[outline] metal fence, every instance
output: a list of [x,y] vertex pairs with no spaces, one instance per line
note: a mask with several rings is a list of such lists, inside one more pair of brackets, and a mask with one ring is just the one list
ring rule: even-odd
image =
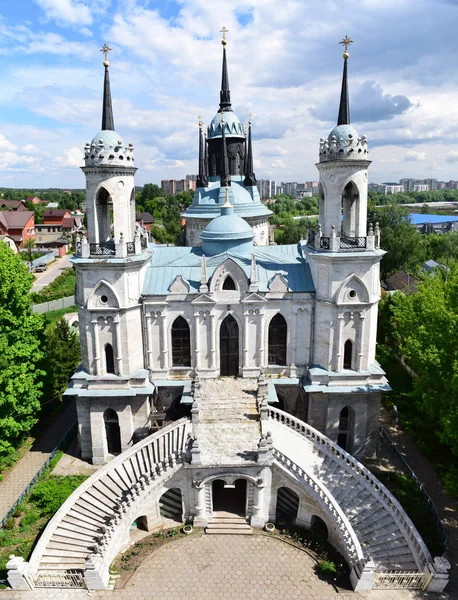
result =
[[414,472],[391,438],[383,424],[379,423],[379,430],[381,438],[388,446],[391,451],[401,463],[406,473],[415,484],[421,493],[427,505],[436,527],[438,533],[442,541],[443,547],[443,555],[447,552],[448,544],[448,536],[433,501],[426,491]]
[[70,296],[68,297],[62,298],[35,305],[32,306],[32,312],[41,314],[56,310],[64,308],[68,308],[75,304],[74,296]]
[[375,573],[374,589],[411,589],[426,590],[432,578],[432,574],[427,573],[392,571],[393,572]]
[[0,531],[7,520],[13,513],[18,505],[29,492],[32,487],[38,480],[45,468],[49,466],[50,461],[55,457],[56,453],[70,441],[76,432],[77,422],[76,420],[70,427],[50,454],[43,465],[40,468],[14,503],[10,508],[0,523]]
[[30,577],[35,588],[73,588],[86,589],[86,585],[84,579],[84,570],[66,570],[59,573],[45,573],[41,572]]

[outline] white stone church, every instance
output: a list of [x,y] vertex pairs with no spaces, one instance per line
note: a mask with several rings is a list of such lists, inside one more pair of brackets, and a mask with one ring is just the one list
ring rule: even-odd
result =
[[260,201],[253,166],[251,122],[246,130],[232,109],[226,54],[226,42],[223,38],[223,66],[219,109],[205,133],[199,124],[199,173],[194,201],[184,212],[186,247],[156,246],[135,224],[134,149],[115,131],[107,60],[105,66],[102,129],[85,148],[88,236],[78,241],[73,263],[77,274],[76,293],[83,361],[66,394],[76,396],[81,456],[101,467],[64,504],[43,533],[28,563],[16,558],[9,561],[9,582],[17,589],[28,589],[54,579],[73,577],[89,589],[107,588],[111,561],[128,544],[131,525],[151,531],[174,519],[203,527],[209,533],[233,533],[233,527],[262,528],[268,523],[289,522],[309,528],[319,522],[326,527],[330,542],[342,553],[351,570],[351,582],[355,590],[402,587],[442,591],[447,581],[447,562],[432,556],[409,518],[386,488],[358,461],[375,455],[381,394],[391,389],[375,357],[378,303],[380,298],[379,263],[384,254],[377,225],[367,224],[368,142],[350,124],[346,49],[337,126],[320,143],[318,168],[320,179],[319,226],[297,245],[269,245],[268,210]]

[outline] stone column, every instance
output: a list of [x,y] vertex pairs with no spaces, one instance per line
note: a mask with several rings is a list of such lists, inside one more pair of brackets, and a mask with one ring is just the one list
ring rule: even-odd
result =
[[360,313],[359,317],[360,319],[358,335],[357,352],[356,360],[357,358],[356,366],[356,370],[359,371],[361,370],[363,355],[364,330],[364,324],[365,316]]
[[160,324],[161,344],[162,348],[161,349],[161,369],[167,370],[168,368],[167,360],[168,350],[167,336],[166,321],[166,315],[161,313],[157,313],[160,319]]
[[199,527],[205,527],[207,524],[207,519],[205,501],[205,485],[196,485],[195,489],[196,493],[196,503],[195,507],[196,513],[194,520],[194,526]]
[[147,341],[147,364],[150,369],[153,369],[153,357],[152,338],[152,334],[151,330],[152,324],[151,313],[145,313],[145,322]]
[[252,527],[262,529],[266,523],[266,519],[264,513],[264,482],[262,482],[254,486],[253,512],[250,523]]
[[216,351],[215,328],[215,317],[214,313],[209,312],[209,334],[210,338],[209,345],[210,343],[209,352],[210,368],[215,370],[216,366]]
[[6,565],[8,582],[12,589],[17,590],[25,590],[30,591],[32,587],[26,575],[29,563],[25,562],[23,557],[21,557],[10,555],[9,560]]
[[342,370],[342,336],[344,321],[344,315],[337,315],[337,338],[334,345],[335,349],[335,370],[339,372]]
[[245,311],[243,314],[243,356],[242,369],[248,367],[248,346],[249,340],[248,335],[249,315],[249,311]]
[[100,344],[98,332],[98,323],[97,319],[92,319],[91,323],[93,327],[94,351],[94,355],[95,375],[101,375],[101,363],[100,348]]
[[298,315],[300,309],[297,309],[295,314],[293,307],[292,318],[292,328],[291,326],[291,322],[288,326],[287,331],[287,351],[289,354],[288,360],[288,364],[290,364],[289,375],[291,377],[296,377],[296,331],[297,327]]
[[114,321],[115,335],[116,358],[117,368],[117,375],[122,375],[122,359],[121,344],[120,327],[119,316],[118,319]]
[[195,359],[194,363],[195,367],[195,371],[198,372],[200,368],[200,336],[199,317],[200,317],[199,313],[194,313],[194,336],[195,342],[194,346],[195,350]]
[[265,355],[264,340],[264,314],[259,310],[258,329],[258,342],[257,346],[259,355],[258,360],[258,365],[260,369],[264,369],[266,365]]

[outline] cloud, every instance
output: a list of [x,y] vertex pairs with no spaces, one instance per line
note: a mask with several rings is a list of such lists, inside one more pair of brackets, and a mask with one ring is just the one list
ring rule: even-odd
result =
[[[409,109],[414,106],[408,97],[400,94],[394,95],[384,93],[382,87],[374,81],[365,81],[361,85],[350,99],[350,104],[351,122],[361,122],[366,123],[382,121],[391,119],[396,116],[404,113]],[[313,107],[310,111],[312,116],[322,121],[331,121],[335,119],[337,115],[338,103],[337,97],[335,94],[334,97],[330,97],[323,101],[319,107]]]
[[421,152],[410,150],[405,153],[403,160],[408,161],[418,161],[425,160],[426,158],[426,154],[425,152]]
[[447,163],[454,163],[458,162],[458,152],[456,151],[453,151],[449,152],[445,159]]
[[36,4],[45,12],[47,18],[55,21],[60,24],[73,25],[91,25],[93,20],[91,13],[87,5],[77,0],[35,0]]
[[64,151],[63,157],[58,157],[53,161],[60,163],[65,167],[79,167],[83,166],[84,162],[84,155],[81,149],[77,147],[72,147],[65,150]]

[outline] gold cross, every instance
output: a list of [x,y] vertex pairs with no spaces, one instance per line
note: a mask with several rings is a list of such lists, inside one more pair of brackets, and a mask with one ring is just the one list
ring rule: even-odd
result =
[[107,63],[105,66],[108,66],[108,53],[112,50],[105,42],[103,46],[100,50],[100,51],[104,53],[104,64]]
[[353,44],[353,40],[351,40],[347,34],[343,40],[338,43],[342,45],[343,45],[345,49],[345,53],[347,53],[348,47],[352,42]]
[[221,42],[224,47],[227,44],[226,35],[226,33],[229,31],[224,25],[220,31],[223,35],[223,38]]
[[251,117],[254,115],[251,113],[252,112],[248,113],[248,117],[249,119],[248,122],[250,126],[251,124]]

